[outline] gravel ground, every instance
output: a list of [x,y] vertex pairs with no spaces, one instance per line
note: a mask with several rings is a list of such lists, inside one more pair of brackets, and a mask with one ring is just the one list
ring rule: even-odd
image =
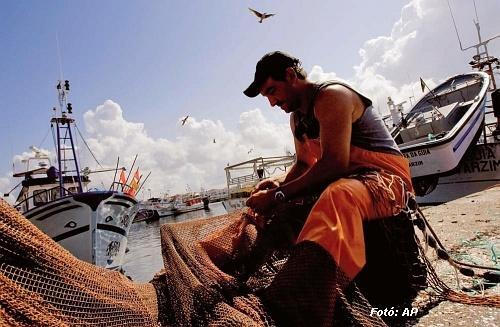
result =
[[[457,260],[468,263],[500,268],[500,185],[442,205],[423,208],[422,211],[441,242],[451,256]],[[432,300],[429,300],[429,292],[424,292],[418,300],[420,310],[418,319],[408,325],[415,326],[500,326],[500,308],[474,305],[468,305],[447,301],[432,304]],[[500,296],[500,284],[482,284],[482,279],[466,277],[460,274],[457,283],[457,275],[452,267],[446,262],[437,259],[433,249],[428,248],[427,254],[434,266],[439,277],[453,290],[465,290],[467,294],[478,296],[483,294]]]

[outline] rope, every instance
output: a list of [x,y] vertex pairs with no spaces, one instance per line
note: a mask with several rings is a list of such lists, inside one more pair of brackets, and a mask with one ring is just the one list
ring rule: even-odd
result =
[[[427,267],[428,272],[427,277],[429,285],[437,292],[439,299],[466,304],[479,305],[483,305],[495,307],[500,307],[500,296],[496,295],[488,296],[484,295],[484,285],[480,285],[483,290],[481,296],[474,296],[461,292],[454,291],[439,278],[434,268],[426,255],[427,248],[431,247],[435,249],[436,254],[439,259],[446,261],[455,269],[457,284],[460,288],[460,282],[457,271],[468,277],[480,277],[488,281],[497,283],[500,282],[500,274],[493,271],[500,271],[499,268],[466,263],[460,261],[452,258],[439,239],[415,201],[413,224],[423,233],[426,246],[424,250],[421,243],[417,242],[421,253],[421,257]],[[477,273],[470,268],[482,269],[487,271],[481,274]],[[418,240],[416,233],[414,237]]]
[[98,165],[102,168],[104,168],[103,167],[97,159],[90,148],[85,140],[85,139],[81,133],[78,127],[75,122],[74,126],[75,126],[77,131],[81,138],[87,148]]
[[52,128],[48,128],[46,133],[39,145],[38,148],[41,148],[47,137],[51,129]]
[[[424,215],[420,208],[417,208],[418,215],[417,215],[416,219],[422,219],[425,225],[423,229],[428,229],[432,237],[427,238],[429,245],[430,246],[436,249],[437,254],[440,259],[449,260],[455,264],[469,267],[490,270],[500,271],[500,268],[479,265],[466,263],[452,258],[449,256],[448,252],[437,236],[437,235],[430,225],[430,224]],[[416,223],[417,226],[420,230],[425,231],[421,228],[422,224]]]

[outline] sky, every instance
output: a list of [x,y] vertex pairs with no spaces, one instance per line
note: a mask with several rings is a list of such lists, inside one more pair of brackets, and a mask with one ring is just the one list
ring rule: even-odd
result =
[[[144,176],[151,172],[138,198],[224,187],[226,183],[224,167],[261,156],[279,156],[294,151],[287,115],[277,108],[271,108],[265,98],[246,98],[242,92],[252,80],[256,62],[267,52],[277,50],[287,51],[300,59],[311,80],[338,78],[348,81],[373,100],[376,108],[383,114],[387,113],[387,97],[391,96],[395,102],[415,103],[422,95],[419,78],[423,78],[430,87],[451,76],[472,70],[467,64],[475,53],[473,49],[461,52],[446,0],[339,1],[335,0],[243,1],[121,1],[36,1],[22,0],[0,2],[0,192],[8,192],[17,182],[11,173],[25,168],[21,162],[30,152],[32,144],[52,156],[54,146],[49,131],[52,108],[58,104],[55,86],[59,79],[71,81],[71,91],[69,95],[78,129],[102,167],[115,167],[118,156],[121,165],[130,168],[137,153],[136,165]],[[463,47],[478,43],[473,21],[476,17],[472,0],[449,0]],[[500,34],[497,14],[500,10],[500,0],[475,0],[483,39]],[[79,137],[80,166],[95,170],[100,168]],[[108,188],[113,179],[113,174],[91,174],[94,188]],[[247,7],[276,15],[260,24]],[[500,38],[489,43],[490,54],[500,56]],[[187,115],[188,119],[183,126],[180,120]]]

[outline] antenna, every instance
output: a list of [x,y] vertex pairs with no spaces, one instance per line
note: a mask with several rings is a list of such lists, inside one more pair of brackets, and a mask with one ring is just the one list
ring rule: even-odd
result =
[[475,0],[473,0],[474,7],[476,16],[477,23],[479,23],[478,12],[477,14],[477,9],[476,5]]
[[[500,65],[500,61],[496,58],[489,55],[487,45],[491,40],[495,39],[500,37],[500,34],[483,41],[482,40],[480,32],[480,27],[475,0],[473,0],[474,8],[475,10],[476,20],[473,21],[477,30],[478,39],[478,43],[465,48],[462,45],[458,32],[454,18],[451,8],[449,0],[447,0],[448,5],[455,29],[461,50],[465,51],[472,48],[476,48],[476,55],[473,56],[472,61],[468,63],[473,68],[475,68],[480,71],[484,71],[490,75],[491,80],[491,84],[492,90],[496,89],[496,83],[494,75],[493,68],[498,68]],[[482,51],[479,49],[482,47]]]
[[64,80],[63,79],[62,66],[62,62],[60,49],[59,42],[58,34],[56,31],[56,39],[57,49],[58,59],[60,74],[60,81]]
[[449,9],[450,13],[456,33],[460,48],[463,51],[467,49],[463,49],[462,45],[458,31],[456,24],[451,7],[449,0],[447,0],[447,2]]
[[410,106],[411,107],[413,107],[412,98],[415,100],[415,95],[414,90],[413,83],[411,83],[411,81],[409,73],[407,71],[407,76],[409,85],[411,88],[412,92],[412,96],[409,96]]

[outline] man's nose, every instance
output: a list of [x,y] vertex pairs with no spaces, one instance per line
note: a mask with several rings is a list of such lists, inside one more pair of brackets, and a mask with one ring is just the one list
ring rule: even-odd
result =
[[268,97],[268,100],[272,108],[273,107],[277,104],[278,100],[273,97]]

